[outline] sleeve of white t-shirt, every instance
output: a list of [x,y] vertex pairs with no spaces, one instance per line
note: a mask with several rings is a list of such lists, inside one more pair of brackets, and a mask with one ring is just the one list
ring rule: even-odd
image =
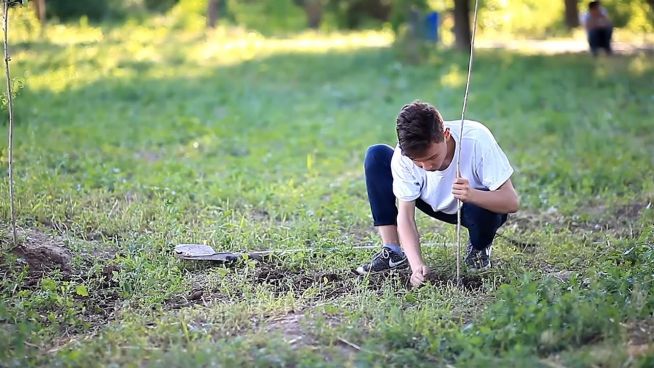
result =
[[402,201],[408,202],[413,201],[419,198],[422,185],[422,179],[416,176],[410,166],[412,163],[402,157],[399,151],[396,151],[391,161],[391,168],[393,180],[393,192],[396,198]]
[[491,136],[488,141],[478,145],[479,154],[477,164],[477,176],[485,187],[492,191],[496,190],[510,178],[514,171],[509,162],[507,157],[493,137]]

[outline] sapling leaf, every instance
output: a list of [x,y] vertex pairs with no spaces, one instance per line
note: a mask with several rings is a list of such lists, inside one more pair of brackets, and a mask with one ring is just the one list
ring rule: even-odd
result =
[[83,284],[81,284],[76,286],[76,294],[83,297],[88,297],[89,295],[89,293],[87,287]]

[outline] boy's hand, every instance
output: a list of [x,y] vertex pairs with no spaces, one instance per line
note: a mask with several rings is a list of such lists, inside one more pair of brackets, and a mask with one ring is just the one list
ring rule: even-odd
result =
[[470,201],[472,194],[472,190],[469,185],[469,181],[462,177],[458,177],[454,182],[452,189],[453,196],[457,199],[461,200],[462,202],[466,202]]
[[422,285],[427,279],[427,277],[430,272],[429,268],[426,265],[422,265],[417,267],[412,271],[411,279],[410,277],[410,282],[413,287],[418,287]]

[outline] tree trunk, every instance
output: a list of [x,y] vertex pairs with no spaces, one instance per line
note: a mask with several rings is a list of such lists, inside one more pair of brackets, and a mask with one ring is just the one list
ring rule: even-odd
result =
[[321,0],[304,0],[304,8],[307,20],[307,24],[309,28],[315,29],[319,28],[321,23],[322,17],[322,7]]
[[42,27],[45,25],[46,19],[46,4],[45,0],[34,0],[34,8],[36,16],[38,19]]
[[566,26],[571,29],[579,26],[578,0],[564,0],[565,4],[565,18]]
[[469,0],[455,0],[454,15],[454,30],[456,47],[460,50],[469,52],[470,50],[471,35],[470,14],[470,7]]
[[215,28],[219,15],[219,2],[222,0],[208,0],[207,9],[207,27],[210,28]]

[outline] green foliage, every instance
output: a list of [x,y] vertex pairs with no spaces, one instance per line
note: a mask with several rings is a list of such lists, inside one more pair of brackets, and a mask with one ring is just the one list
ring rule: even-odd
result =
[[[620,309],[623,305],[614,306],[604,302],[604,293],[597,290],[584,291],[580,280],[576,280],[563,291],[557,281],[539,283],[528,281],[518,287],[511,285],[504,285],[499,289],[497,302],[489,308],[486,323],[481,323],[478,331],[473,332],[477,337],[481,336],[482,344],[492,352],[504,352],[512,350],[522,350],[532,353],[549,353],[603,339],[613,336],[619,331]],[[603,318],[596,318],[599,314]]]
[[[565,28],[563,16],[564,12],[564,1],[514,0],[484,0],[480,8],[479,24],[481,32],[495,32],[499,34],[510,34],[516,37],[542,37],[565,32]],[[643,0],[631,0],[627,1],[613,0],[603,0],[602,4],[607,10],[615,26],[639,32],[650,32],[654,26],[654,19],[651,7]],[[587,10],[587,2],[579,2],[578,10],[581,15]]]
[[563,20],[564,8],[564,1],[518,0],[485,0],[479,11],[479,26],[481,31],[491,31],[500,33],[501,34],[524,35],[534,36],[539,35],[543,36],[564,28]]
[[[422,18],[427,11],[440,11],[443,19],[441,33],[451,32],[453,1],[439,0],[311,0],[318,2],[322,8],[323,30],[344,29],[381,28],[389,25],[399,35],[404,35],[402,29],[409,26],[411,12],[415,10]],[[164,15],[176,28],[203,29],[206,23],[207,0],[167,0],[163,1],[147,0],[96,0],[82,1],[48,0],[48,18],[71,21],[84,17],[92,21],[136,19],[145,20],[148,14]],[[514,37],[545,37],[569,32],[564,24],[564,1],[512,0],[485,0],[480,3],[479,30],[492,37],[510,35]],[[304,9],[304,2],[300,0],[274,0],[266,1],[244,0],[227,0],[227,7],[220,9],[228,14],[221,14],[221,21],[239,25],[266,35],[285,34],[302,31],[307,28],[307,15]],[[637,32],[646,33],[653,30],[654,24],[653,9],[643,0],[633,0],[627,1],[607,0],[602,3],[608,10],[616,25]],[[587,4],[579,2],[579,12],[585,11]]]
[[177,28],[190,29],[203,29],[206,25],[206,12],[207,8],[206,0],[180,0],[175,6],[170,9],[168,16],[173,20],[174,24]]
[[155,12],[163,12],[167,11],[177,4],[181,0],[143,0],[142,6],[147,10]]
[[8,4],[9,7],[13,7],[25,5],[27,4],[28,0],[5,0]]
[[168,11],[180,1],[178,0],[91,0],[79,1],[57,0],[47,0],[47,4],[46,9],[48,17],[65,21],[76,20],[82,17],[86,17],[93,21],[99,21],[109,19],[122,19],[132,17],[146,13],[160,13]]
[[46,10],[49,18],[55,18],[63,20],[76,20],[83,16],[95,21],[109,17],[116,14],[116,1],[97,0],[81,1],[53,0],[48,0]]
[[654,29],[654,9],[644,0],[630,0],[626,1],[610,0],[603,0],[602,4],[607,10],[616,27],[626,27],[635,31],[648,32],[652,32]]
[[298,5],[292,0],[273,0],[262,2],[256,1],[230,2],[230,10],[233,14],[233,22],[249,29],[253,29],[263,34],[286,34],[290,32],[298,32],[305,29],[307,24],[306,17],[302,7]]
[[546,356],[600,341],[619,342],[622,323],[647,318],[654,313],[654,297],[651,292],[654,281],[651,271],[654,261],[654,250],[649,246],[640,246],[611,254],[606,261],[584,274],[593,276],[586,278],[574,275],[569,282],[564,283],[554,278],[542,278],[535,274],[527,274],[511,283],[500,286],[496,292],[495,299],[476,321],[460,328],[443,318],[444,311],[437,308],[389,310],[379,318],[382,325],[377,327],[378,333],[368,342],[370,350],[379,345],[382,351],[392,352],[390,358],[394,365],[413,365],[454,364],[468,366],[479,366],[489,361],[498,360],[508,364],[521,366],[538,361],[537,355]]
[[416,21],[411,17],[417,18],[420,27],[422,24],[423,18],[428,8],[427,1],[423,0],[418,1],[414,0],[394,0],[392,4],[390,19],[391,26],[395,33],[398,34],[401,27],[409,22]]
[[[0,361],[9,366],[16,367],[24,366],[27,355],[32,353],[25,342],[34,338],[41,326],[25,318],[12,302],[3,297],[0,300]],[[14,286],[24,281],[27,273],[25,269],[23,272],[18,272],[11,277],[11,282],[4,281],[1,285],[2,287],[1,291],[3,295],[9,292],[5,287]]]
[[327,8],[335,14],[337,23],[341,28],[350,29],[354,29],[368,26],[373,22],[384,22],[389,20],[394,1],[384,0],[328,0]]

